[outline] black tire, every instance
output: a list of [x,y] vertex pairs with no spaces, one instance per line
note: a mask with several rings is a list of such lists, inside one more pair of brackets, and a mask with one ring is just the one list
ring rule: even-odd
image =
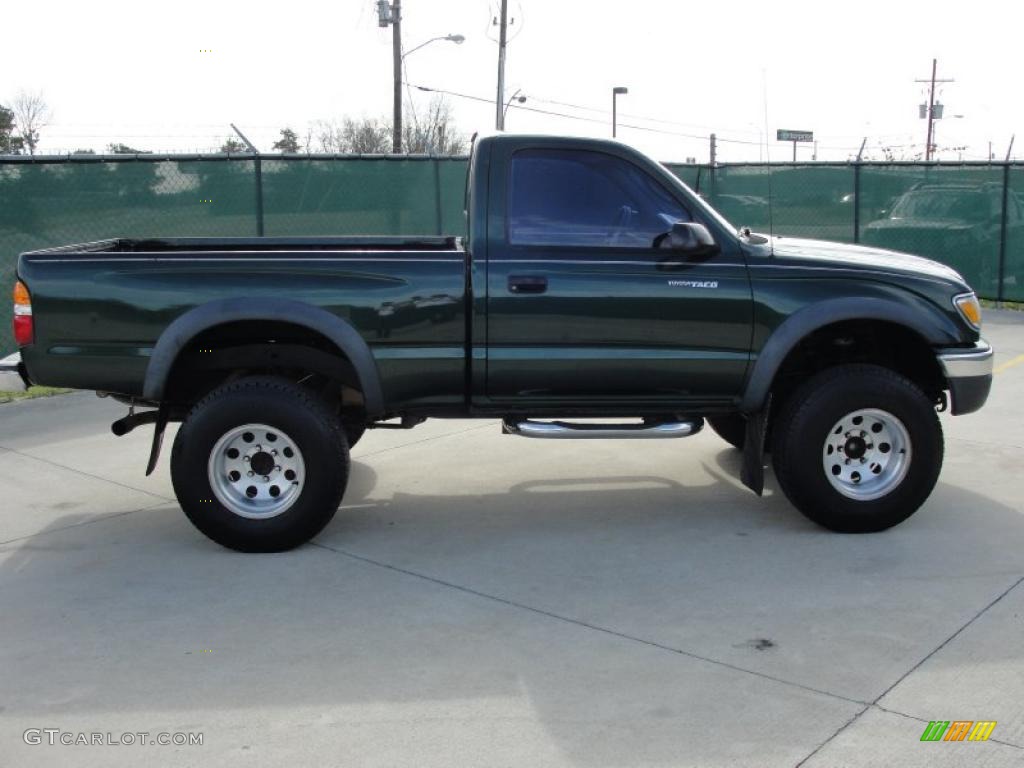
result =
[[737,449],[742,450],[745,442],[746,422],[742,415],[735,413],[707,417],[707,421],[715,433],[728,443]]
[[[913,382],[891,370],[877,366],[857,364],[839,366],[819,373],[805,383],[787,401],[774,424],[772,460],[777,480],[786,497],[809,519],[830,530],[847,533],[875,532],[887,529],[905,520],[921,506],[934,488],[942,465],[944,446],[942,430],[933,404]],[[876,499],[854,499],[840,492],[826,474],[825,458],[834,454],[837,458],[830,468],[833,475],[849,470],[847,458],[859,464],[863,457],[869,462],[865,467],[875,468],[871,456],[880,457],[880,453],[860,454],[866,448],[876,451],[869,434],[862,444],[846,442],[846,451],[826,454],[833,427],[855,412],[864,409],[875,409],[897,418],[909,438],[909,450],[905,474],[892,473],[894,485]],[[876,427],[869,416],[867,422],[848,422],[852,424],[864,423],[869,432]],[[877,451],[890,451],[885,442],[880,442]],[[834,438],[837,442],[846,440],[845,434]],[[864,468],[864,477],[870,480],[869,470]]]
[[[304,543],[321,531],[332,518],[340,504],[348,480],[349,458],[345,435],[337,418],[315,394],[283,378],[259,376],[241,379],[215,389],[193,407],[180,428],[174,442],[171,460],[172,483],[180,505],[193,524],[209,538],[228,548],[245,552],[273,552],[289,550]],[[303,463],[303,483],[280,481],[287,493],[296,485],[294,502],[275,516],[256,519],[239,515],[220,501],[210,482],[211,453],[220,439],[232,430],[249,424],[262,424],[275,429],[294,443]],[[268,432],[268,440],[278,438]],[[247,466],[255,466],[256,456]]]

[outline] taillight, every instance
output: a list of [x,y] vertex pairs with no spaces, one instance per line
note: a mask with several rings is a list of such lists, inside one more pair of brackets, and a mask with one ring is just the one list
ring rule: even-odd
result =
[[14,286],[13,295],[14,304],[13,311],[13,333],[17,346],[26,346],[32,344],[34,340],[34,330],[31,300],[27,287],[21,281],[17,281]]

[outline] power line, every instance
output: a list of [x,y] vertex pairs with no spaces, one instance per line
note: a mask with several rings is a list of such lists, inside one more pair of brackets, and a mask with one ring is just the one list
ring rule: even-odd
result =
[[[583,122],[605,125],[607,121],[595,118],[516,104],[512,104],[510,108],[514,109],[570,119]],[[618,123],[622,127],[658,134],[688,138],[706,142],[709,138],[709,134],[697,134],[674,131],[629,123]],[[412,84],[412,87],[422,91],[440,93],[458,98],[487,103],[494,103],[492,99],[444,89]],[[752,146],[761,146],[764,142],[751,140],[717,136],[717,141],[724,143]],[[821,149],[844,151],[856,150],[858,146],[819,145]],[[634,119],[639,119],[655,122],[667,122],[652,118],[647,118],[634,115]],[[592,109],[588,108],[562,102],[563,105],[581,109]],[[534,99],[538,101],[546,101],[541,99]]]

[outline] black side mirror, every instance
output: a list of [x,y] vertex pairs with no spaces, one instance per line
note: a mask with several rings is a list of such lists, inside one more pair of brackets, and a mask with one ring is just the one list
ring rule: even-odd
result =
[[720,249],[705,226],[695,222],[676,222],[657,246],[661,248],[666,248],[693,258],[705,258],[719,253]]

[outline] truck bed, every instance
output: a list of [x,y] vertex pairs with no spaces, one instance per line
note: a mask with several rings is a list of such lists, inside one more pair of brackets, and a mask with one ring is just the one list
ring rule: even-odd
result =
[[246,304],[256,316],[272,303],[293,302],[325,310],[344,320],[362,336],[372,351],[390,403],[447,407],[463,404],[466,343],[466,251],[457,237],[354,237],[112,239],[24,253],[19,260],[18,275],[30,288],[35,316],[35,343],[22,349],[22,356],[36,384],[103,390],[130,396],[141,396],[149,358],[159,337],[176,318],[198,306],[227,301]]

